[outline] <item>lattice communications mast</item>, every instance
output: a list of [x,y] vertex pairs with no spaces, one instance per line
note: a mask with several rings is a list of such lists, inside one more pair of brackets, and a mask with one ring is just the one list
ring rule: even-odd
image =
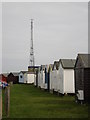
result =
[[31,66],[35,66],[34,54],[33,43],[33,19],[31,19],[31,38],[30,51],[30,60],[29,65]]

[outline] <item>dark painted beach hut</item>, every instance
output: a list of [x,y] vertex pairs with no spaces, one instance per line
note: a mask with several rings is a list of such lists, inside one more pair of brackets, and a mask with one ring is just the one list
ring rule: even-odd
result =
[[7,81],[8,83],[12,82],[14,84],[18,83],[19,79],[19,77],[18,73],[11,73],[13,72],[9,73],[7,77]]
[[75,69],[75,86],[76,100],[76,101],[80,102],[78,101],[83,102],[90,102],[90,54],[78,54],[76,61],[74,71]]

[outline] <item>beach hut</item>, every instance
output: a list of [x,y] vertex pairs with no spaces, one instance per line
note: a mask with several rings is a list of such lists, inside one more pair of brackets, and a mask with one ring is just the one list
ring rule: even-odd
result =
[[41,85],[41,65],[38,69],[37,76],[37,80],[36,83],[37,81],[37,86],[40,87]]
[[53,64],[50,64],[48,70],[48,79],[47,90],[50,91],[51,87],[51,81],[52,75],[51,74],[53,66]]
[[0,81],[7,82],[7,78],[2,74],[0,74]]
[[29,72],[27,71],[20,71],[19,76],[19,83],[26,83],[26,81],[24,81],[24,77],[26,72]]
[[34,84],[37,88],[38,84],[38,71],[39,67],[36,71],[36,76],[34,80]]
[[78,54],[77,57],[75,65],[75,69],[74,67],[75,71],[75,89],[76,97],[76,101],[85,102],[89,102],[90,104],[90,62],[89,64],[90,60],[90,54]]
[[62,94],[73,93],[75,93],[75,84],[74,75],[74,71],[75,59],[60,59],[59,62],[59,66],[58,70],[59,70],[58,85],[58,92]]
[[53,70],[52,75],[53,73],[52,77],[53,75],[52,79],[52,83],[53,89],[56,93],[58,89],[58,69],[59,61],[55,61],[53,66]]
[[7,77],[7,81],[8,83],[12,82],[13,84],[14,79],[14,75],[11,73],[9,73]]
[[30,71],[26,72],[25,71],[24,78],[24,83],[31,84],[35,83],[34,82],[35,77],[35,73],[33,72],[28,72]]
[[39,80],[40,74],[39,76],[40,70],[41,65],[40,67],[39,65],[35,73],[36,75],[35,79],[34,80],[34,85],[37,87],[39,87],[39,82],[40,78]]
[[19,72],[13,72],[13,74],[15,78],[14,83],[16,83],[14,84],[19,83]]
[[18,83],[18,73],[12,73],[12,72],[8,74],[7,78],[7,82],[10,83],[10,82],[14,84]]
[[48,75],[49,65],[45,65],[45,66],[44,72],[45,76],[44,80],[45,78],[44,83],[44,89],[49,90],[48,86],[49,88],[49,77],[48,79],[49,75],[48,77],[49,73]]
[[40,74],[40,87],[43,89],[45,89],[45,65],[41,65]]

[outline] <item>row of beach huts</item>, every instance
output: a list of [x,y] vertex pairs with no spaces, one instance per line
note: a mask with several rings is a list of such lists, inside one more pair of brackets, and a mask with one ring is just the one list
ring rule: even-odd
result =
[[19,72],[13,72],[0,74],[0,81],[6,82],[12,84],[24,83],[28,83],[26,84],[30,83],[34,83],[34,78],[35,74],[33,72],[25,71],[21,71]]
[[54,61],[54,64],[46,65],[42,65],[37,69],[36,74],[36,78],[34,82],[34,85],[41,88],[42,89],[48,90],[48,91],[53,93],[55,92],[62,95],[69,94],[75,94],[76,96],[76,101],[85,102],[90,102],[90,54],[78,54],[77,58],[75,59],[61,59],[58,61]]
[[[7,73],[9,74],[4,73],[0,75],[1,76],[2,76],[2,80],[9,82],[7,83],[12,82],[13,84],[20,83],[26,84],[30,84],[34,83],[35,86],[48,91],[52,93],[58,93],[58,95],[73,94],[76,96],[76,101],[85,102],[89,102],[90,100],[90,54],[78,54],[76,59],[61,59],[57,61],[53,61],[55,62],[53,64],[37,66],[30,66],[28,67],[28,71],[21,71],[18,73]],[[1,80],[1,77],[0,78]]]

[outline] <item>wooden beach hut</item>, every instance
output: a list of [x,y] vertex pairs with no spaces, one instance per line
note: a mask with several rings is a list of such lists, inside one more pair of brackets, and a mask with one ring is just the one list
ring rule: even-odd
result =
[[50,93],[51,85],[51,81],[52,77],[51,72],[52,72],[53,64],[50,64],[48,70],[48,80],[47,89]]
[[26,83],[26,81],[24,79],[25,73],[29,71],[20,71],[19,76],[19,83]]
[[18,83],[19,80],[17,79],[19,79],[18,74],[19,73],[12,73],[12,72],[8,74],[7,78],[7,82],[10,83],[10,82],[14,84]]
[[59,61],[55,61],[53,67],[53,89],[56,93],[58,90],[58,71]]
[[75,86],[74,71],[75,59],[60,59],[59,62],[59,69],[58,67],[59,72],[59,76],[58,81],[59,81],[58,84],[58,92],[62,94],[73,93],[75,93]]
[[25,71],[24,79],[24,83],[31,84],[35,83],[34,82],[35,77],[35,73],[33,72],[28,72],[30,71],[26,72]]
[[75,65],[75,69],[74,67],[75,71],[75,89],[76,97],[76,101],[85,102],[89,102],[90,104],[90,54],[78,54],[77,57]]

